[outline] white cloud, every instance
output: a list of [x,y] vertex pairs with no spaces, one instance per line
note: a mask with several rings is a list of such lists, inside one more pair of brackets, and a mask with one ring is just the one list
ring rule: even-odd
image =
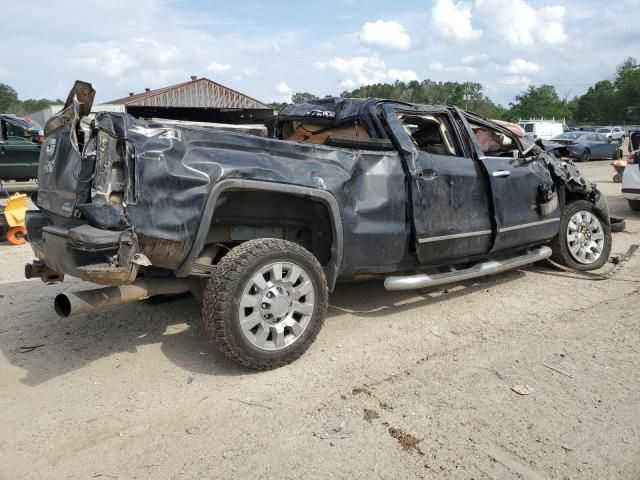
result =
[[541,69],[539,64],[532,62],[527,61],[521,58],[515,58],[507,65],[501,68],[508,73],[516,75],[521,74],[529,74],[538,73]]
[[508,86],[514,86],[523,89],[527,87],[532,84],[532,80],[526,76],[522,75],[513,75],[504,78],[499,82],[501,85]]
[[213,61],[207,66],[207,70],[214,73],[223,73],[231,71],[232,67],[232,65],[228,64],[224,64],[214,61]]
[[567,36],[564,30],[564,19],[566,11],[563,6],[551,6],[549,7],[544,7],[538,12],[537,33],[538,37],[544,42],[551,44],[556,44],[564,42],[567,38]]
[[416,73],[410,70],[388,69],[385,62],[379,58],[374,56],[357,56],[348,59],[337,57],[327,61],[314,63],[314,67],[319,70],[324,70],[333,71],[339,74],[343,79],[339,86],[342,88],[352,89],[362,85],[366,85],[387,82],[392,82],[396,80],[407,81],[416,80],[418,77]]
[[477,64],[486,62],[489,58],[490,57],[486,54],[480,54],[476,55],[472,55],[464,56],[461,61],[465,65],[475,65]]
[[274,89],[276,93],[281,94],[288,94],[292,91],[291,90],[288,85],[284,82],[281,82],[276,85]]
[[380,19],[374,22],[368,22],[364,24],[360,33],[360,40],[365,45],[373,47],[378,47],[401,50],[407,50],[411,45],[411,41],[403,26],[395,20],[385,21]]
[[76,68],[99,72],[110,78],[118,78],[134,70],[144,71],[148,69],[156,69],[161,70],[171,62],[180,56],[180,51],[177,47],[142,37],[133,39],[124,47],[114,41],[104,42],[93,42],[76,44],[71,50],[70,55],[65,61],[67,65]]
[[453,73],[469,74],[473,74],[477,72],[476,68],[466,65],[455,66],[451,65],[446,65],[440,62],[434,62],[429,65],[429,68],[434,71],[440,72]]
[[460,40],[471,40],[479,38],[482,34],[482,30],[474,29],[471,23],[472,15],[471,7],[466,2],[455,2],[452,0],[437,0],[431,11],[432,19],[432,23],[436,33],[445,38],[450,38]]
[[342,87],[353,88],[354,86],[384,82],[386,78],[386,63],[377,57],[357,56],[349,59],[337,57],[325,62],[315,62],[314,67],[320,70],[332,70],[347,78],[341,84]]
[[564,28],[565,7],[561,6],[544,7],[538,10],[534,8],[525,0],[476,0],[476,13],[493,26],[498,35],[512,45],[520,47],[531,47],[537,44],[543,44],[554,45],[564,42],[567,38]]
[[398,80],[405,82],[413,81],[418,79],[416,72],[409,70],[402,71],[397,69],[390,69],[387,73],[387,77],[389,81],[393,81]]

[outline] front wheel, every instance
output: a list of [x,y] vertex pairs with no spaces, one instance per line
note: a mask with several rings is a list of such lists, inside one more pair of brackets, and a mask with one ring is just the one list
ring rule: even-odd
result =
[[218,264],[204,291],[203,302],[203,317],[206,331],[219,348],[231,359],[247,367],[264,370],[280,367],[292,362],[302,355],[314,341],[323,324],[328,302],[328,292],[324,272],[316,259],[309,251],[292,242],[276,239],[259,239],[246,242],[230,251]]
[[611,228],[596,210],[591,202],[579,199],[566,205],[562,214],[559,233],[553,240],[551,245],[553,252],[552,259],[561,264],[576,270],[587,271],[601,268],[608,260],[612,246]]
[[589,162],[591,158],[591,152],[587,149],[585,149],[580,159],[583,162]]

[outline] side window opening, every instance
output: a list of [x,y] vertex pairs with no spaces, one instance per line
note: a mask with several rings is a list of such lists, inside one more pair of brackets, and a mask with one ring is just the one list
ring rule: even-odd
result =
[[521,153],[517,143],[514,138],[499,131],[486,126],[471,123],[471,127],[482,148],[484,155],[494,157],[508,157],[519,158]]
[[32,134],[22,127],[14,124],[10,122],[4,122],[6,130],[6,136],[8,140],[31,141],[32,137]]
[[455,144],[447,121],[443,116],[435,115],[408,115],[400,114],[399,118],[405,130],[419,150],[429,153],[446,156],[460,156],[459,151]]

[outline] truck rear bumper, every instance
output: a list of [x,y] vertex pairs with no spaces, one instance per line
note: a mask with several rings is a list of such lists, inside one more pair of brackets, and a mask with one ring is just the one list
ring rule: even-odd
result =
[[117,285],[133,282],[137,276],[138,266],[133,260],[137,249],[137,243],[131,231],[111,231],[98,229],[86,224],[54,225],[44,212],[28,212],[26,221],[31,245],[40,263],[39,268],[44,267],[59,275],[69,275],[99,284],[108,285]]

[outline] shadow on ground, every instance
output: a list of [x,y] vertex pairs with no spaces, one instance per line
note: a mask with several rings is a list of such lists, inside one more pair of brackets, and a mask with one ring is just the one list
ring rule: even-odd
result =
[[[209,340],[204,330],[199,305],[191,298],[183,298],[173,301],[155,304],[148,301],[115,307],[106,310],[64,319],[58,318],[53,311],[51,291],[42,288],[42,298],[30,308],[22,310],[18,315],[5,317],[0,324],[0,349],[8,362],[27,371],[22,381],[25,385],[35,386],[57,377],[82,368],[102,358],[114,356],[123,362],[138,361],[125,354],[135,354],[138,349],[147,345],[160,344],[161,351],[171,362],[190,373],[219,376],[251,375],[256,373],[236,365],[219,352]],[[501,275],[428,290],[399,292],[387,292],[380,280],[352,283],[340,283],[330,298],[329,319],[347,313],[362,319],[363,323],[376,322],[378,317],[432,305],[516,280],[524,276],[524,272],[512,271]],[[30,282],[11,284],[11,298],[22,298],[33,294],[34,283]],[[37,347],[29,352],[27,347]]]

